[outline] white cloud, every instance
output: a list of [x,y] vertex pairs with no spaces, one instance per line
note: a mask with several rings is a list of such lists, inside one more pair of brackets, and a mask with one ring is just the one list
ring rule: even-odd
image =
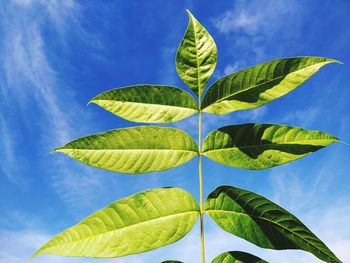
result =
[[235,63],[233,64],[229,64],[225,66],[224,71],[224,75],[227,75],[237,72],[237,71],[243,69],[241,68],[239,63]]
[[282,119],[282,122],[288,124],[297,124],[298,126],[307,127],[312,125],[317,121],[319,120],[320,116],[322,113],[322,109],[319,107],[314,106],[307,109],[300,110],[294,111],[285,115]]
[[274,0],[262,1],[255,0],[251,1],[235,1],[231,9],[227,11],[222,15],[212,20],[213,24],[221,33],[227,37],[230,43],[230,50],[225,51],[226,56],[231,55],[231,60],[236,62],[226,66],[225,71],[229,72],[232,68],[236,69],[236,65],[239,65],[239,69],[254,65],[255,64],[270,59],[270,55],[273,51],[274,56],[287,56],[289,45],[295,45],[293,39],[299,36],[303,14],[303,10],[296,1],[292,0],[284,1],[272,1]]
[[0,160],[0,169],[9,179],[17,184],[19,181],[16,175],[17,173],[18,167],[13,165],[16,161],[16,156],[14,150],[14,144],[13,139],[4,119],[4,118],[0,113],[0,132],[1,136],[0,145],[0,153],[1,151]]
[[266,114],[267,114],[268,110],[267,106],[263,106],[258,108],[245,111],[240,111],[237,113],[237,117],[243,120],[245,120],[251,122],[257,122],[261,121]]
[[[66,160],[58,159],[54,162],[47,157],[51,149],[55,146],[61,145],[71,140],[83,131],[87,133],[90,127],[89,122],[91,118],[75,100],[74,93],[65,80],[59,73],[56,63],[51,58],[52,43],[54,42],[60,47],[59,52],[64,53],[67,47],[66,38],[74,29],[74,35],[81,39],[83,45],[89,42],[89,47],[99,46],[99,41],[87,33],[80,25],[80,8],[74,1],[70,0],[61,1],[57,0],[44,1],[19,0],[15,1],[7,1],[0,11],[1,18],[0,27],[3,33],[0,52],[1,58],[0,66],[4,74],[0,77],[1,113],[0,117],[1,125],[0,130],[2,139],[0,145],[2,151],[1,160],[1,168],[10,179],[28,183],[32,180],[24,177],[20,172],[24,170],[22,159],[26,161],[27,157],[23,153],[23,141],[22,134],[32,134],[34,149],[30,149],[36,156],[40,155],[42,165],[47,164],[47,173],[52,175],[51,180],[52,186],[63,200],[74,207],[79,203],[79,206],[90,205],[100,196],[90,194],[94,189],[103,188],[106,184],[113,185],[109,180],[96,180],[96,170],[90,171],[82,166],[68,167]],[[51,31],[52,36],[47,38],[47,30]],[[86,200],[86,202],[78,202],[78,200]]]
[[[59,143],[62,143],[69,138],[69,124],[57,94],[57,85],[60,81],[56,74],[55,70],[52,66],[47,55],[45,41],[43,36],[42,27],[46,16],[45,12],[52,8],[52,4],[58,1],[52,1],[45,3],[27,1],[11,2],[4,11],[2,25],[4,32],[4,45],[2,48],[2,66],[4,69],[5,77],[3,81],[5,85],[2,86],[2,93],[7,94],[4,101],[8,105],[17,106],[22,110],[22,114],[26,116],[28,108],[35,102],[39,107],[43,115],[46,115],[46,121],[45,128],[52,127],[51,130],[57,138]],[[62,12],[71,13],[70,6],[64,11],[58,7],[48,13],[59,17]],[[62,27],[62,21],[58,27]],[[65,20],[63,16],[60,21]],[[53,26],[57,25],[53,22]]]
[[261,26],[261,18],[259,14],[253,13],[254,14],[248,13],[246,9],[242,9],[238,12],[237,12],[228,11],[223,15],[219,18],[214,20],[214,24],[218,29],[221,33],[229,33],[234,30],[241,29],[249,33],[249,32],[252,33],[258,30],[259,26]]
[[270,0],[262,2],[255,0],[248,3],[245,1],[236,1],[232,10],[228,11],[219,17],[213,20],[214,26],[222,33],[227,34],[241,30],[242,32],[252,36],[260,34],[275,34],[276,32],[281,30],[282,24],[290,20],[294,21],[294,19],[290,17],[296,12],[301,11],[296,9],[297,7],[297,3],[291,0],[282,2]]

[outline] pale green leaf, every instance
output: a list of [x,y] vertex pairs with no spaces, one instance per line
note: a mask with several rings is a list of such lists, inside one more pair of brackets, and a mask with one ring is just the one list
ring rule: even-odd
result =
[[337,138],[329,134],[316,130],[306,130],[301,128],[283,125],[271,124],[252,124],[247,124],[227,126],[213,131],[206,137],[203,146],[203,155],[217,162],[231,166],[255,170],[260,169],[264,169],[280,165],[293,161],[318,150],[332,143],[339,141]]
[[118,257],[147,251],[167,245],[177,241],[186,235],[194,225],[197,219],[199,212],[199,208],[195,200],[192,195],[185,191],[177,188],[160,188],[146,191],[130,196],[115,202],[91,215],[78,224],[66,230],[52,239],[37,251],[34,255],[34,257],[40,254],[52,254],[68,256],[101,257]]
[[239,251],[231,251],[229,252],[225,252],[219,255],[212,260],[212,263],[268,263],[268,262],[248,253]]
[[216,114],[226,114],[235,111],[256,108],[274,100],[288,93],[306,81],[322,67],[327,64],[338,61],[331,59],[316,57],[294,57],[275,60],[257,65],[247,69],[242,70],[217,80],[213,85],[209,87],[203,98],[201,108],[206,112]]
[[115,89],[101,93],[90,101],[90,103],[94,103],[118,116],[130,121],[148,123],[167,123],[176,122],[192,115],[198,112],[198,106],[194,98],[188,93],[181,89],[175,87],[162,85],[152,85],[144,84]]
[[187,10],[189,17],[189,23],[186,32],[178,49],[176,57],[176,70],[181,78],[193,91],[196,95],[200,97],[206,85],[216,66],[217,60],[217,49],[214,40],[204,27],[200,24],[192,14]]
[[319,239],[300,221],[290,213],[269,200],[257,194],[241,189],[230,186],[220,186],[208,196],[205,205],[205,211],[220,227],[226,231],[264,248],[279,249],[301,249],[311,253],[317,257],[327,262],[341,262],[328,248],[323,242]]
[[192,138],[187,133],[175,128],[144,126],[133,127],[111,130],[109,131],[80,138],[54,150],[60,152],[64,153],[73,158],[89,165],[111,171],[125,173],[145,173],[169,169],[180,165],[187,162],[197,155],[198,151],[196,144]]

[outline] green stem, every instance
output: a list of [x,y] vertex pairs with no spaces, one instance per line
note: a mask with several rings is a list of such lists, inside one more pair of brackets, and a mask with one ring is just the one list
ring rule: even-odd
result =
[[202,113],[200,109],[199,114],[198,137],[198,141],[199,153],[198,157],[199,163],[198,161],[199,173],[199,185],[200,205],[200,224],[201,244],[201,251],[202,263],[205,263],[205,252],[204,231],[204,221],[203,200],[203,187],[202,166],[202,157],[201,153],[202,133]]

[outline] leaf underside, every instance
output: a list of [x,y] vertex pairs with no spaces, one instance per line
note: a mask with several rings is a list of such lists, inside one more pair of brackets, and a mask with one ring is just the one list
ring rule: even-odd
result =
[[217,80],[214,84],[209,87],[203,98],[201,106],[204,112],[215,114],[226,114],[234,111],[250,109],[256,108],[264,105],[288,93],[298,87],[325,65],[334,62],[339,62],[335,60],[319,57],[294,57],[275,60],[257,65],[247,69],[242,70]]
[[248,253],[239,251],[228,251],[230,252],[225,252],[219,255],[213,259],[211,263],[268,263],[267,261],[263,260],[260,258]]
[[193,91],[196,95],[200,97],[206,85],[216,66],[218,53],[217,52],[216,44],[211,36],[207,31],[187,9],[189,17],[189,23],[186,32],[178,49],[176,56],[176,69],[180,77]]
[[145,173],[166,170],[178,166],[187,162],[197,155],[198,150],[195,142],[187,133],[175,128],[144,126],[138,126],[113,130],[80,138],[54,150],[65,154],[77,160],[89,165],[99,168],[116,172],[125,173]]
[[300,158],[318,150],[332,143],[339,141],[335,136],[315,130],[306,130],[301,128],[283,125],[271,124],[257,124],[251,123],[247,124],[226,126],[222,128],[212,131],[206,138],[203,145],[203,155],[217,162],[231,166],[249,169],[264,169],[284,164]]
[[190,94],[183,90],[175,87],[162,85],[153,85],[145,84],[115,89],[101,93],[90,101],[90,103],[94,103],[116,115],[130,121],[146,123],[169,123],[178,121],[186,118],[198,112],[198,106],[194,98]]
[[34,257],[40,254],[52,254],[68,256],[101,257],[118,257],[147,251],[161,247],[175,242],[183,237],[189,232],[196,222],[199,212],[199,207],[192,195],[185,191],[177,188],[160,188],[146,191],[130,196],[115,202],[91,215],[78,224],[66,230],[52,239],[35,253]]
[[323,242],[319,239],[297,218],[276,204],[265,198],[252,192],[230,186],[220,186],[209,195],[205,204],[205,211],[220,227],[226,231],[264,248],[279,249],[301,249],[310,252],[320,259],[329,262],[340,262],[338,258],[333,254]]

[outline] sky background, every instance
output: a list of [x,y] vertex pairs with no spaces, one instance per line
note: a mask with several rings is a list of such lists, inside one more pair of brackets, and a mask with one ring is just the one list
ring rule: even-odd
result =
[[[256,110],[244,111],[221,116],[204,115],[204,135],[214,129],[225,125],[249,122],[276,123],[300,126],[309,129],[318,129],[335,135],[350,144],[350,78],[350,29],[349,24],[350,2],[346,0],[222,1],[197,0],[137,1],[126,0],[108,1],[40,0],[2,0],[0,6],[0,263],[28,262],[31,255],[52,237],[81,220],[93,212],[120,198],[151,188],[169,186],[180,187],[190,192],[198,199],[197,163],[195,159],[185,165],[168,171],[143,175],[129,175],[107,172],[84,165],[61,154],[50,154],[51,150],[78,137],[115,128],[137,125],[114,116],[95,105],[86,106],[87,102],[98,93],[113,88],[142,83],[174,85],[188,90],[177,75],[174,64],[176,51],[187,26],[188,18],[185,9],[189,9],[211,34],[216,42],[219,54],[217,67],[209,84],[224,75],[255,64],[282,57],[309,55],[322,56],[341,60],[345,65],[332,64],[325,67],[302,86],[284,97]],[[228,184],[254,191],[274,201],[298,217],[345,262],[350,262],[350,176],[350,146],[344,143],[337,143],[295,162],[268,170],[252,171],[222,166],[208,159],[204,159],[204,196],[220,185]],[[240,250],[252,253],[271,262],[321,262],[311,254],[299,250],[277,251],[262,249],[223,231],[206,216],[205,221],[207,261],[226,250]],[[33,262],[67,263],[86,262],[160,262],[167,259],[200,262],[199,229],[198,223],[189,234],[177,243],[142,254],[115,259],[86,259],[41,255]],[[196,116],[169,126],[179,127],[196,137],[197,120]]]

